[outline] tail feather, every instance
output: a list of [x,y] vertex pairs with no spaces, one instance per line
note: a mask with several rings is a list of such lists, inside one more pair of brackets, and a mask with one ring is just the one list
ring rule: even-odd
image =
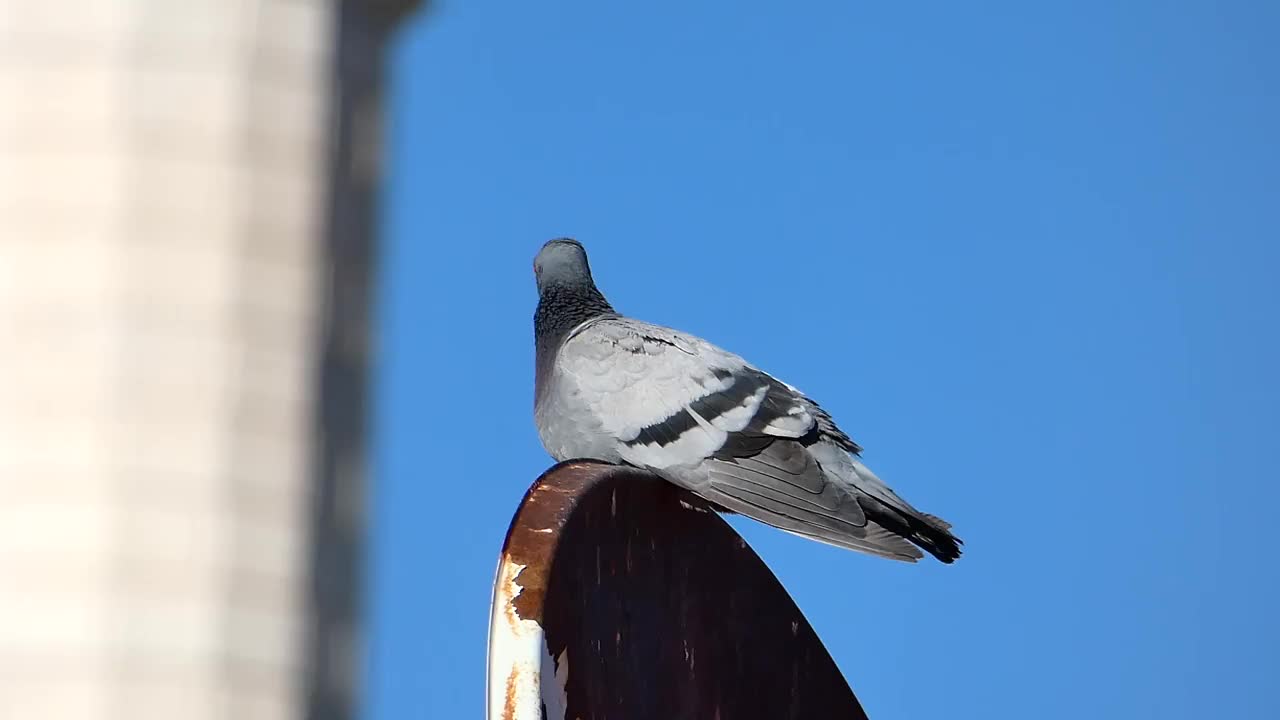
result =
[[960,557],[963,542],[950,532],[951,524],[937,516],[919,511],[900,497],[861,462],[855,458],[853,462],[853,487],[859,503],[869,519],[880,524],[928,552],[942,562],[950,564]]
[[874,498],[865,495],[859,497],[859,502],[869,520],[882,526],[931,554],[941,562],[949,564],[960,558],[962,541],[950,532],[950,524],[935,516],[913,510],[904,511],[891,507]]
[[919,513],[925,518],[939,528],[943,530],[950,530],[952,526],[950,523],[937,516],[926,513]]

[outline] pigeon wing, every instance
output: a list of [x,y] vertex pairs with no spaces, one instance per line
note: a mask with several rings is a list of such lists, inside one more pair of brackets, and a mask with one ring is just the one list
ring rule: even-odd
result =
[[689,477],[685,470],[696,467],[705,470],[706,481],[688,488],[729,510],[821,542],[901,560],[914,560],[921,555],[911,544],[867,519],[854,493],[830,477],[806,446],[815,442],[831,443],[836,452],[856,453],[860,448],[838,429],[824,411],[793,388],[746,363],[743,359],[696,337],[658,326],[614,316],[587,324],[566,341],[559,360],[562,373],[573,380],[582,402],[591,407],[603,430],[614,438],[619,458],[671,477]]
[[580,402],[586,405],[618,444],[619,455],[630,464],[657,469],[696,464],[719,453],[740,453],[762,448],[775,438],[802,438],[815,429],[817,419],[799,394],[734,355],[701,339],[663,327],[612,316],[589,322],[567,338],[557,360],[561,376],[571,382]]

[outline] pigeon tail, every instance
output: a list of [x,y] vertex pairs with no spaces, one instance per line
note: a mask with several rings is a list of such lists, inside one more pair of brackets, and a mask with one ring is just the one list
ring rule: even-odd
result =
[[902,512],[867,496],[862,496],[858,498],[868,519],[926,551],[943,563],[950,564],[960,557],[962,541],[951,533],[949,524],[937,517],[919,512]]

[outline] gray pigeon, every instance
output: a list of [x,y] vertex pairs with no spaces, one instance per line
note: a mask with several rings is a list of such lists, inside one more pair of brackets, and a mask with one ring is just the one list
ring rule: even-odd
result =
[[534,319],[536,347],[535,420],[542,444],[556,460],[589,458],[646,469],[718,506],[807,538],[892,559],[915,562],[925,550],[946,564],[959,557],[961,543],[944,520],[921,512],[898,496],[859,460],[860,449],[813,400],[734,355],[700,338],[619,315],[595,286],[583,246],[573,239],[555,239],[544,245],[533,262],[540,298]]

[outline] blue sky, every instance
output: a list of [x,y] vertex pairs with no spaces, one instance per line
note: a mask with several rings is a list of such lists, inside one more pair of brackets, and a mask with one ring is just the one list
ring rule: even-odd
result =
[[478,717],[482,710],[488,603],[496,554],[523,490],[549,463],[532,427],[532,257],[544,239],[571,234],[587,244],[599,285],[622,312],[703,335],[817,397],[866,449],[865,461],[916,505],[952,520],[968,551],[955,566],[897,564],[821,546],[740,519],[733,522],[794,595],[874,720],[939,716],[966,718],[1280,717],[1280,629],[1276,542],[1280,264],[1280,4],[1268,2],[1085,2],[509,3],[446,0],[407,27],[393,54],[377,374],[364,718],[375,719]]

